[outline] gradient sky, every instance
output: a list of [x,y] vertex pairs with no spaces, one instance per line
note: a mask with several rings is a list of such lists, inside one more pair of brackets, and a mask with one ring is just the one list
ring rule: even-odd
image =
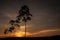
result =
[[[55,30],[57,31],[53,31],[54,32],[54,33],[52,33],[52,31],[49,31],[47,32],[49,32],[48,35],[49,33],[53,34],[56,33],[55,34],[55,35],[58,34],[60,35],[59,32],[60,34],[60,29],[59,31],[60,27],[60,1],[58,0],[0,0],[0,34],[2,34],[5,29],[9,27],[9,23],[8,22],[12,19],[16,19],[16,17],[20,8],[22,7],[20,6],[27,5],[28,5],[30,9],[30,13],[34,16],[32,16],[32,20],[27,22],[27,32],[34,33],[36,33],[37,31],[37,33],[45,30],[52,30],[50,29]],[[22,26],[24,26],[23,24]],[[22,27],[22,29],[23,29],[23,28]],[[39,33],[39,34],[40,34],[41,33]],[[46,33],[46,35],[47,35],[47,34]]]

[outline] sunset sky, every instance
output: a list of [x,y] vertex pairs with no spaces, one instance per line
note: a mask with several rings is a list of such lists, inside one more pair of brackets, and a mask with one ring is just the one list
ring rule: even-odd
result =
[[[10,25],[9,25],[9,22],[11,19],[16,19],[17,14],[18,15],[18,11],[21,9],[21,6],[26,5],[29,7],[30,10],[30,12],[33,16],[32,16],[32,20],[27,22],[27,26],[26,27],[27,32],[26,31],[27,35],[31,36],[31,37],[35,37],[36,35],[37,37],[39,36],[39,37],[42,37],[42,36],[53,36],[53,35],[60,35],[60,1],[59,0],[0,0],[0,36],[5,36],[4,33],[3,33],[6,28],[9,28]],[[21,23],[21,28],[18,29],[16,29],[16,31],[11,34],[15,34],[15,37],[16,35],[20,35],[20,36],[24,34],[23,32],[24,32],[24,28],[25,26],[24,26],[24,23]],[[21,33],[21,34],[16,34],[16,33]],[[10,36],[10,34],[8,34]],[[22,34],[23,33],[23,34]]]

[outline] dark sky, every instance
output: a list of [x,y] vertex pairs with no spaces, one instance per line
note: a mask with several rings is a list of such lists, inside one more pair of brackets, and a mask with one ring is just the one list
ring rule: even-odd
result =
[[[49,30],[54,29],[52,30],[58,29],[60,29],[60,5],[60,1],[58,0],[0,0],[0,33],[3,33],[4,29],[9,27],[9,22],[8,24],[9,20],[14,19],[16,19],[16,17],[20,8],[22,7],[20,6],[27,5],[28,5],[30,9],[30,13],[34,16],[32,16],[32,20],[27,23],[27,31],[30,32],[34,32],[34,33],[38,31],[45,30]],[[60,30],[59,31],[57,30],[59,32],[56,34],[60,33]]]

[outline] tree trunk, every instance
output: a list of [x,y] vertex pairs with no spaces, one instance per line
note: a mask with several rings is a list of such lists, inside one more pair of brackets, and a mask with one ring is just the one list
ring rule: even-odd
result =
[[26,21],[25,23],[25,38],[26,36]]

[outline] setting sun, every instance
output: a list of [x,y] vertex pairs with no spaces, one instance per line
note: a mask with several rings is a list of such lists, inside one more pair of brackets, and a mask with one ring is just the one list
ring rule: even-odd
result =
[[14,33],[15,37],[24,37],[24,36],[27,37],[30,35],[33,35],[31,33],[27,32],[26,31],[26,36],[25,36],[25,32],[19,31],[20,32],[16,32]]
[[24,37],[25,33],[26,32],[16,32],[15,35],[15,37]]

